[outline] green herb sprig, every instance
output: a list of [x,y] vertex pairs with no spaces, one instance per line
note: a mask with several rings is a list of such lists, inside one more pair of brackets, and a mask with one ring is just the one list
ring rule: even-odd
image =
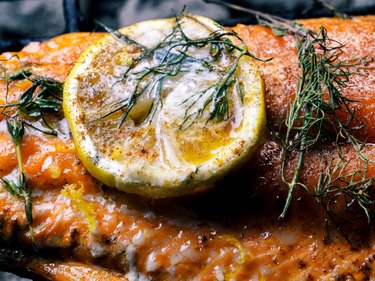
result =
[[[102,119],[118,111],[124,111],[117,125],[120,127],[141,97],[147,95],[152,97],[152,103],[145,120],[149,117],[150,122],[158,109],[162,108],[163,104],[162,97],[163,83],[166,78],[173,77],[188,72],[202,72],[207,71],[215,73],[220,77],[216,82],[200,92],[196,93],[181,103],[191,102],[187,108],[179,128],[188,128],[204,115],[205,110],[209,107],[209,114],[207,122],[215,120],[220,121],[230,119],[231,111],[228,96],[234,84],[242,102],[244,89],[234,76],[240,60],[245,55],[260,60],[249,53],[242,39],[234,31],[212,30],[195,18],[183,13],[182,15],[176,18],[175,25],[172,31],[163,41],[152,48],[148,48],[120,33],[107,27],[105,27],[113,36],[126,44],[130,44],[139,49],[139,56],[133,60],[120,81],[124,81],[129,77],[135,80],[136,84],[130,96],[116,103],[114,108],[102,116]],[[191,39],[185,33],[181,25],[184,17],[194,21],[206,28],[210,33],[208,37],[197,39]],[[229,56],[233,62],[227,67],[218,67],[216,62],[222,56]],[[136,65],[145,60],[158,61],[155,65],[136,71]],[[205,48],[209,49],[209,55],[206,59],[193,56],[195,50]],[[204,99],[200,108],[194,111],[193,107],[202,99]],[[233,43],[236,39],[241,45]]]
[[[367,169],[370,162],[364,151],[365,144],[355,136],[355,132],[362,129],[365,125],[355,126],[353,121],[357,119],[354,112],[351,108],[351,104],[357,102],[342,95],[341,90],[346,87],[351,75],[358,72],[366,61],[366,58],[347,60],[340,60],[344,45],[329,37],[325,28],[321,27],[318,32],[305,28],[296,22],[217,0],[206,0],[206,2],[219,4],[248,13],[256,16],[259,24],[271,28],[276,36],[282,36],[289,34],[295,37],[299,63],[300,73],[297,84],[296,96],[289,108],[284,124],[286,128],[274,133],[283,147],[283,158],[281,166],[281,179],[288,188],[288,194],[280,219],[285,217],[292,201],[295,188],[301,187],[310,192],[306,186],[299,180],[304,164],[305,153],[310,149],[321,151],[320,145],[327,143],[335,143],[340,159],[336,164],[327,161],[326,155],[322,152],[322,156],[328,166],[320,175],[319,183],[315,188],[314,195],[319,202],[323,202],[325,197],[332,194],[342,194],[358,204],[363,210],[370,222],[370,207],[375,205],[375,200],[371,197],[370,188],[374,182],[374,177],[367,176]],[[346,160],[342,152],[343,143],[350,143],[357,153],[359,158],[358,170],[352,172],[347,171],[349,160]],[[291,156],[297,154],[297,162],[291,179],[286,179],[286,165]],[[348,117],[348,121],[343,122],[339,115]],[[329,211],[329,204],[325,207]],[[333,131],[333,139],[328,136],[332,136]]]
[[[31,192],[27,182],[27,177],[23,163],[21,149],[22,142],[25,132],[25,126],[32,128],[49,135],[57,135],[57,133],[44,119],[44,115],[49,112],[55,112],[59,111],[61,106],[62,84],[51,79],[38,76],[32,74],[29,68],[21,68],[20,70],[13,73],[8,76],[4,76],[0,78],[1,80],[6,81],[6,94],[5,98],[6,104],[0,107],[2,111],[1,112],[6,118],[7,130],[10,135],[15,146],[19,172],[18,182],[12,181],[5,178],[1,179],[5,188],[13,195],[23,199],[25,203],[25,211],[33,244],[34,244],[34,239]],[[11,82],[26,79],[33,83],[19,98],[17,102],[9,102],[9,85]],[[46,129],[41,129],[34,126],[28,119],[34,119],[41,118],[48,125]]]
[[13,195],[23,199],[25,203],[25,208],[26,218],[28,222],[32,241],[34,241],[33,221],[32,210],[32,204],[30,194],[30,190],[28,185],[26,179],[25,171],[22,158],[21,149],[22,139],[24,135],[25,130],[23,122],[20,123],[16,120],[11,121],[7,119],[6,122],[8,131],[11,136],[16,149],[16,153],[19,171],[18,182],[12,181],[5,178],[0,179],[4,183],[4,188],[8,191]]
[[[6,97],[6,104],[0,107],[3,111],[1,113],[7,117],[12,119],[19,118],[25,126],[31,127],[40,131],[43,133],[51,135],[57,135],[56,131],[50,128],[43,130],[34,126],[23,117],[34,118],[43,118],[44,114],[50,112],[58,112],[61,106],[62,98],[62,92],[63,90],[62,83],[55,81],[49,78],[42,77],[32,74],[28,68],[24,68],[8,76],[2,77],[0,79],[5,80],[7,84]],[[13,81],[22,80],[24,79],[29,80],[32,84],[19,98],[17,102],[9,102],[8,91],[9,83]],[[49,123],[43,119],[47,125]]]
[[356,163],[357,169],[352,172],[348,172],[350,163],[340,158],[335,164],[332,158],[328,164],[325,172],[321,173],[316,188],[316,196],[318,201],[323,203],[325,200],[328,201],[326,206],[328,211],[332,210],[330,207],[331,199],[334,198],[338,194],[344,194],[353,201],[351,203],[356,202],[362,209],[366,215],[368,224],[371,222],[371,218],[370,207],[375,205],[375,200],[371,193],[371,189],[373,186],[374,177],[367,175],[368,171],[367,167],[369,163],[359,161]]
[[[347,98],[341,94],[341,89],[345,88],[352,72],[345,62],[338,60],[342,52],[343,45],[328,37],[327,32],[322,26],[318,32],[307,31],[305,36],[299,37],[297,34],[297,45],[300,73],[300,77],[298,81],[298,87],[295,98],[289,109],[285,122],[287,129],[285,135],[281,138],[284,149],[284,161],[282,162],[281,173],[283,182],[288,186],[289,190],[286,203],[280,218],[285,216],[290,204],[294,190],[298,186],[303,186],[300,182],[299,178],[303,165],[304,156],[307,150],[311,148],[318,148],[320,143],[324,142],[324,133],[330,131],[335,132],[335,142],[340,151],[342,141],[351,143],[358,153],[361,158],[367,161],[366,157],[362,152],[363,145],[353,134],[354,131],[362,129],[362,126],[356,128],[352,124],[356,117],[349,105],[355,101]],[[297,163],[294,174],[290,182],[285,177],[285,168],[288,157],[294,151],[298,151]],[[346,123],[341,120],[339,113],[350,117]],[[328,98],[324,99],[327,92]]]

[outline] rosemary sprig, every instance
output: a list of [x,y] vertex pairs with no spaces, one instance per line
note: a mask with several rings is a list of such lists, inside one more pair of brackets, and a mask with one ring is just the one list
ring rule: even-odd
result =
[[[244,55],[257,59],[247,49],[241,38],[234,31],[212,30],[196,19],[185,14],[176,18],[174,27],[171,33],[165,37],[162,42],[153,47],[148,48],[122,34],[107,27],[105,29],[122,42],[135,46],[139,51],[138,57],[133,60],[121,79],[124,83],[128,78],[133,79],[136,83],[129,97],[117,102],[115,108],[104,114],[100,118],[104,118],[118,111],[124,111],[119,121],[118,126],[122,125],[132,109],[142,97],[152,98],[152,102],[148,113],[143,120],[151,121],[157,110],[163,107],[162,91],[165,79],[178,76],[188,72],[202,72],[206,71],[218,74],[219,79],[214,84],[184,100],[181,104],[190,102],[185,113],[184,118],[179,127],[180,129],[189,127],[202,117],[205,110],[209,108],[209,114],[207,122],[215,120],[220,121],[230,118],[231,112],[228,96],[235,83],[239,94],[242,101],[243,87],[235,78],[234,73],[238,66],[239,61]],[[208,37],[196,39],[191,39],[185,33],[181,25],[184,17],[195,21],[210,32]],[[218,66],[218,59],[223,56],[227,56],[232,62],[226,66]],[[135,69],[143,61],[153,61],[157,63],[141,70]],[[201,58],[195,55],[195,50],[202,50],[207,49],[209,54],[207,58]],[[194,106],[202,99],[201,106],[198,110],[194,110]],[[239,41],[241,45],[234,44],[233,41]]]
[[[50,135],[57,135],[57,133],[53,128],[49,127],[46,129],[39,129],[25,118],[32,119],[40,118],[44,120],[44,115],[48,112],[56,112],[60,109],[61,105],[62,84],[56,81],[38,76],[32,74],[28,68],[22,68],[8,76],[1,77],[1,79],[6,81],[5,105],[0,107],[2,109],[1,113],[6,117],[7,130],[10,135],[15,146],[19,171],[18,182],[12,181],[5,178],[1,179],[5,188],[13,195],[23,199],[25,203],[25,210],[26,216],[29,226],[32,242],[34,242],[32,207],[30,189],[27,183],[27,177],[23,163],[21,149],[22,142],[25,132],[25,126]],[[13,81],[27,79],[33,83],[19,98],[18,101],[11,103],[8,96],[9,84]]]
[[[364,211],[370,222],[370,206],[375,204],[375,200],[370,196],[369,187],[373,185],[374,178],[366,175],[369,160],[364,152],[365,144],[355,137],[354,132],[363,128],[363,126],[354,127],[353,122],[356,118],[355,114],[350,105],[358,101],[351,100],[341,94],[341,90],[346,87],[351,75],[356,73],[362,63],[362,59],[354,59],[347,61],[340,60],[340,56],[343,52],[343,45],[328,36],[326,29],[322,27],[316,32],[306,28],[295,22],[218,0],[206,0],[206,2],[215,3],[246,12],[256,16],[259,24],[271,28],[276,36],[282,36],[289,34],[295,37],[300,71],[295,99],[290,106],[285,122],[286,132],[281,130],[276,135],[283,147],[283,160],[281,166],[281,177],[283,182],[288,188],[288,195],[280,219],[284,218],[290,206],[295,188],[299,186],[308,189],[299,179],[304,165],[305,153],[312,148],[320,150],[320,145],[329,142],[333,142],[337,148],[341,160],[332,168],[332,163],[326,163],[328,168],[321,173],[315,195],[318,201],[322,202],[323,198],[332,193],[343,194],[356,202]],[[357,170],[350,173],[347,169],[348,162],[342,153],[342,143],[350,143],[357,152],[361,164]],[[293,153],[297,153],[297,162],[291,180],[286,178],[286,165],[287,161]],[[343,122],[338,114],[348,116],[348,121]],[[334,132],[334,139],[329,139],[327,131]],[[327,157],[322,154],[323,160]],[[356,180],[359,175],[361,180]]]

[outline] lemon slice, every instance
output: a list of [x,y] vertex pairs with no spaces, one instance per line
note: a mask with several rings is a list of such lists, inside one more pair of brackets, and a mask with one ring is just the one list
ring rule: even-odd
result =
[[178,18],[146,21],[126,27],[105,37],[86,50],[74,67],[65,84],[63,105],[65,114],[70,126],[79,157],[90,173],[105,184],[127,192],[136,193],[154,198],[161,198],[186,194],[207,188],[233,168],[249,159],[262,139],[265,121],[264,88],[260,75],[251,57],[242,53],[246,52],[231,42],[241,42],[235,36],[210,19],[198,16],[182,16]]

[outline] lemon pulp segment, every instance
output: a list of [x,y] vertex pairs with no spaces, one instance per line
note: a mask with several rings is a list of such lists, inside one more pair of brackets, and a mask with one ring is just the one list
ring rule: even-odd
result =
[[[155,71],[140,82],[141,76],[168,56],[177,56],[186,50],[165,48],[149,57],[142,59],[142,51],[139,46],[121,40],[110,34],[84,52],[69,76],[64,89],[64,111],[72,132],[80,159],[91,173],[104,183],[122,190],[156,198],[175,196],[189,193],[209,186],[232,168],[248,159],[253,153],[262,138],[265,121],[265,115],[262,80],[251,58],[246,56],[241,57],[235,70],[231,84],[227,86],[229,115],[217,120],[209,117],[214,109],[213,100],[207,102],[215,89],[210,87],[222,79],[221,73],[202,66],[206,59],[215,69],[229,69],[235,62],[238,57],[238,51],[231,51],[214,58],[210,46],[188,49],[183,66],[178,73],[163,76],[163,70]],[[176,28],[176,19],[164,19],[143,22],[118,30],[148,50],[167,40]],[[178,22],[185,36],[194,40],[203,39],[214,32],[224,30],[218,24],[204,17],[183,16]],[[139,95],[128,113],[124,105],[133,97],[135,92]],[[137,88],[146,89],[141,95]],[[239,94],[239,84],[244,92]]]

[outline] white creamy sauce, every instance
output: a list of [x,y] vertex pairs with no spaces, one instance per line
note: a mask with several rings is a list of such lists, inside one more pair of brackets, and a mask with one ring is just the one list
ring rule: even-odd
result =
[[0,133],[4,133],[7,132],[7,128],[6,121],[4,118],[1,122],[0,120]]
[[174,266],[182,262],[184,259],[183,255],[181,253],[177,253],[177,254],[171,256],[170,259],[170,263],[173,267]]
[[43,172],[49,168],[53,163],[53,158],[50,154],[47,158],[46,156],[46,159],[45,159],[41,168],[41,172]]
[[5,176],[4,179],[6,179],[10,181],[17,182],[18,182],[19,176],[19,170],[18,165],[17,167],[13,169],[10,173]]
[[145,236],[144,231],[140,230],[139,230],[135,236],[133,236],[133,240],[132,241],[135,246],[140,246],[144,244],[146,240],[146,234]]
[[105,255],[107,250],[107,248],[102,243],[98,242],[93,238],[94,239],[91,239],[90,245],[89,247],[91,256],[95,258],[99,258]]
[[131,281],[147,281],[151,280],[146,276],[138,271],[137,267],[136,266],[136,249],[134,245],[128,245],[130,246],[126,247],[125,256],[126,259],[128,264],[129,264],[129,270],[127,274],[124,276],[127,278]]
[[[181,173],[181,178],[193,171],[197,167],[188,163],[177,154],[178,150],[178,145],[175,139],[175,133],[178,129],[178,125],[182,123],[186,110],[197,100],[196,104],[191,108],[191,113],[202,107],[205,101],[212,93],[213,89],[208,91],[200,98],[192,98],[192,93],[198,93],[205,90],[219,79],[218,74],[208,71],[200,72],[196,71],[203,68],[192,62],[190,72],[181,74],[176,77],[169,77],[164,79],[163,84],[163,91],[168,93],[163,99],[163,108],[154,115],[151,124],[155,127],[156,143],[155,149],[159,152],[159,156],[155,166],[162,167],[168,172],[171,168],[176,174]],[[110,98],[108,104],[129,98],[136,85],[135,78],[131,75],[126,78],[125,83],[122,82],[112,83]],[[134,73],[141,71],[158,64],[159,60],[149,61],[146,60],[139,63],[130,73]],[[132,158],[128,164],[124,159],[124,164],[134,167],[138,167],[131,170],[142,170],[143,165],[149,165],[144,159],[140,158],[136,159]],[[142,145],[145,137],[133,139],[129,138],[122,140],[121,146],[130,149],[134,142],[138,142]],[[134,179],[134,181],[142,181],[147,175],[145,171],[140,174],[133,173],[128,177]],[[204,58],[208,56],[208,49],[197,51],[199,57]],[[148,98],[155,98],[155,91],[154,88],[145,93]],[[235,117],[237,127],[242,122],[241,114]],[[160,31],[153,31],[152,34],[159,34],[158,40],[161,41]],[[162,180],[164,171],[159,169],[160,177]],[[240,107],[238,101],[235,106],[235,110]],[[112,171],[118,170],[117,167],[111,167]],[[103,165],[110,165],[104,162]],[[163,180],[159,184],[163,185]],[[224,61],[228,64],[230,62]],[[146,43],[151,45],[150,42]]]
[[160,265],[156,260],[157,253],[153,252],[151,252],[148,256],[146,262],[146,270],[147,272],[151,272],[156,271],[159,267],[160,269]]
[[58,137],[63,140],[67,140],[71,138],[70,134],[70,130],[69,125],[65,117],[61,121],[59,121],[57,128],[58,133]]
[[283,230],[285,231],[278,231],[273,233],[273,234],[277,239],[281,241],[286,245],[292,245],[296,243],[300,237],[300,233],[298,233],[298,231]]
[[188,241],[182,245],[180,249],[180,253],[186,258],[192,261],[197,260],[199,256],[199,252],[193,247],[191,245],[191,241]]
[[214,267],[215,273],[215,275],[218,281],[224,281],[225,279],[222,269],[220,266],[216,266]]
[[233,112],[234,114],[232,118],[231,119],[231,125],[230,137],[233,138],[237,137],[238,136],[238,132],[237,134],[236,129],[238,129],[242,123],[243,119],[243,113],[244,109],[242,105],[242,103],[240,99],[240,96],[237,90],[237,86],[236,86],[238,82],[234,85],[233,90],[233,104],[234,102],[233,108],[234,106]]

